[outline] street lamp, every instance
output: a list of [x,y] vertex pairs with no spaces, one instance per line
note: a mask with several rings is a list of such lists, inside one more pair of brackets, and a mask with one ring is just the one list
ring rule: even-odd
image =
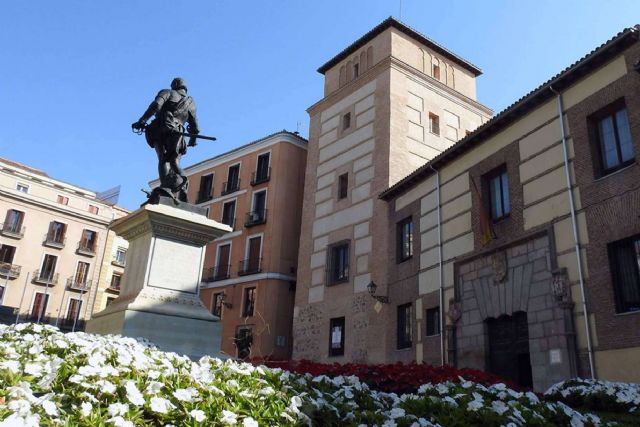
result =
[[376,295],[377,285],[372,281],[367,285],[367,289],[369,293],[372,297],[373,298],[379,302],[384,304],[388,304],[390,299],[386,296],[384,296]]
[[232,303],[226,302],[226,293],[227,292],[223,291],[220,297],[221,302],[227,309],[231,309],[233,307]]

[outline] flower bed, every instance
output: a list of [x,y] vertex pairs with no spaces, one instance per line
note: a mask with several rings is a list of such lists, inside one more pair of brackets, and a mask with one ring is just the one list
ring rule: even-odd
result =
[[54,327],[22,324],[15,327],[0,326],[0,426],[40,425],[143,426],[167,425],[202,426],[240,425],[246,427],[261,425],[384,426],[467,426],[472,425],[495,426],[578,426],[605,425],[595,416],[576,412],[563,403],[542,402],[531,392],[517,392],[502,384],[486,386],[465,380],[424,385],[414,393],[400,395],[372,390],[355,376],[330,378],[326,376],[299,375],[282,370],[204,357],[196,363],[183,356],[159,351],[148,344],[117,336],[99,336],[81,333],[62,334]]
[[296,361],[284,361],[254,360],[253,364],[262,364],[269,367],[282,369],[301,374],[310,374],[314,376],[325,375],[330,377],[354,375],[364,382],[371,388],[380,391],[398,393],[411,393],[417,391],[421,385],[429,383],[440,383],[448,381],[458,382],[460,378],[484,385],[503,383],[515,390],[521,390],[519,386],[492,374],[477,370],[464,368],[460,369],[449,366],[436,366],[412,363],[405,364],[401,363],[376,365],[354,364],[333,364],[319,363],[306,360]]
[[636,414],[640,415],[640,384],[634,384],[586,379],[572,379],[554,385],[545,392],[545,397],[558,401],[562,401],[573,407],[584,408],[591,410],[614,412],[622,412]]

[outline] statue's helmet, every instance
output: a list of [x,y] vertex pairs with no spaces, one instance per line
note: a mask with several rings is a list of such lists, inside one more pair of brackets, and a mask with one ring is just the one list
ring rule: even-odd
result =
[[176,90],[183,88],[183,89],[187,90],[187,86],[185,80],[179,77],[177,77],[172,80],[171,85],[171,89]]

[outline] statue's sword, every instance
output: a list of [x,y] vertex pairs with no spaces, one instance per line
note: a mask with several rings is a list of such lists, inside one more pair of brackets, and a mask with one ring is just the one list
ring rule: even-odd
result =
[[[212,141],[216,141],[217,139],[216,137],[208,136],[197,134],[193,134],[185,132],[175,132],[178,134],[185,137],[194,138]],[[146,128],[146,125],[145,127],[138,129],[131,128],[133,132],[139,135],[143,134]]]

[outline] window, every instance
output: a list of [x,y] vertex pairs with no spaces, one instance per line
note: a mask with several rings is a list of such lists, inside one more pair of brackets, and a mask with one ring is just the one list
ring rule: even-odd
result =
[[21,233],[21,230],[24,217],[24,212],[19,211],[14,209],[9,209],[6,215],[3,230],[6,232],[17,234]]
[[245,288],[244,291],[243,305],[242,316],[247,317],[253,316],[254,312],[255,305],[256,291],[256,287],[251,287],[249,288]]
[[497,221],[507,217],[510,213],[509,183],[507,170],[505,164],[483,176],[483,183],[485,188],[484,192],[487,199],[487,207],[490,207],[490,214],[493,221]]
[[351,113],[349,112],[345,114],[344,114],[342,118],[342,129],[344,130],[348,129],[351,125]]
[[401,349],[410,348],[412,345],[412,332],[411,327],[412,307],[411,303],[407,303],[397,307],[397,349]]
[[63,244],[65,239],[66,224],[55,221],[52,221],[49,226],[49,229],[45,240],[49,243],[59,244]]
[[53,255],[46,254],[44,257],[39,274],[37,279],[47,281],[52,281],[54,277],[55,270],[57,262],[57,257]]
[[398,262],[402,262],[412,257],[413,253],[413,226],[412,219],[413,218],[409,217],[397,224],[397,242],[398,246],[397,257]]
[[88,211],[93,214],[97,215],[99,212],[99,207],[90,204],[89,207]]
[[13,262],[14,257],[16,248],[12,246],[4,244],[0,244],[0,263],[3,263],[12,264]]
[[227,182],[223,186],[223,195],[225,195],[239,190],[240,182],[240,164],[232,165],[228,170],[228,175]]
[[635,155],[634,145],[631,135],[629,121],[627,111],[624,105],[624,101],[620,100],[602,110],[590,119],[595,129],[595,134],[597,141],[599,160],[599,176],[605,175],[633,163]]
[[349,280],[349,242],[344,242],[330,247],[329,252],[329,278],[328,283],[329,285],[347,281]]
[[231,245],[229,244],[218,246],[217,260],[217,264],[215,268],[213,276],[213,280],[223,280],[229,278],[230,272],[230,255]]
[[48,303],[49,297],[51,295],[38,292],[36,292],[34,298],[32,307],[30,317],[33,320],[41,319],[45,315]]
[[106,304],[106,306],[109,306],[114,300],[115,302],[116,297],[107,297]]
[[252,180],[252,184],[257,184],[265,182],[269,180],[270,172],[269,164],[270,158],[270,153],[265,153],[258,156],[257,163],[256,171]]
[[231,226],[233,229],[235,225],[235,216],[236,202],[235,200],[228,202],[223,204],[222,220],[222,223]]
[[345,317],[341,317],[337,318],[330,319],[329,356],[340,356],[344,355],[345,345]]
[[359,65],[360,64],[356,63],[354,65],[354,78],[357,78],[359,75]]
[[76,273],[74,278],[75,284],[82,285],[86,285],[89,278],[89,272],[90,264],[85,262],[79,261],[77,266]]
[[17,191],[24,193],[28,193],[29,186],[25,184],[17,183],[16,188]]
[[439,307],[435,307],[426,310],[426,336],[432,336],[440,334],[440,312]]
[[115,262],[119,265],[125,266],[126,254],[126,250],[123,248],[118,248],[116,251],[115,258]]
[[253,193],[252,205],[252,209],[249,213],[246,221],[245,226],[251,226],[259,224],[263,224],[266,220],[266,198],[267,194],[265,189],[261,191]]
[[434,61],[432,67],[432,75],[436,80],[440,80],[440,67],[439,60],[434,58]]
[[68,205],[69,199],[68,197],[60,195],[58,195],[57,198],[57,203],[64,205]]
[[247,239],[247,244],[245,253],[247,258],[241,262],[239,273],[241,275],[255,274],[261,272],[261,252],[262,236],[255,236]]
[[432,113],[429,113],[429,128],[430,132],[436,135],[440,135],[440,129],[439,116],[436,115]]
[[65,322],[68,324],[72,324],[78,320],[81,312],[82,301],[74,298],[70,298],[69,300],[66,317]]
[[196,203],[201,203],[205,201],[211,200],[213,196],[212,192],[213,188],[213,182],[214,174],[208,174],[201,177],[200,182],[200,186]]
[[244,359],[250,356],[253,337],[251,328],[242,326],[238,328],[236,332],[235,341],[237,352],[237,358]]
[[213,298],[212,313],[216,316],[221,317],[222,315],[222,308],[223,306],[224,292],[214,293]]
[[640,236],[636,236],[631,238],[609,244],[608,249],[616,302],[616,311],[620,313],[625,312],[640,311]]
[[119,291],[121,287],[121,281],[122,275],[120,274],[115,273],[113,274],[112,275],[111,280],[109,288],[112,290],[117,290]]
[[5,288],[4,286],[0,286],[0,305],[2,305],[3,301],[4,294],[5,290]]
[[338,200],[343,199],[347,197],[348,195],[348,173],[344,173],[338,177]]
[[90,230],[84,229],[82,235],[81,240],[79,245],[79,249],[91,252],[95,252],[95,250],[97,239],[97,232]]

